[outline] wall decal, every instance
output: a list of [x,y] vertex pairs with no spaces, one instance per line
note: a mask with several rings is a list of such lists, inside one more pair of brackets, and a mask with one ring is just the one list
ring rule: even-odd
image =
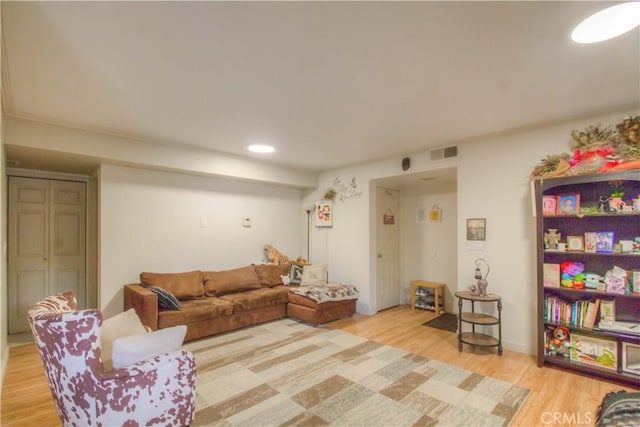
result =
[[362,194],[362,190],[358,189],[355,176],[351,179],[350,183],[346,184],[341,181],[340,178],[336,177],[333,182],[333,186],[335,190],[336,194],[336,198],[342,202],[348,199],[352,199],[359,198]]

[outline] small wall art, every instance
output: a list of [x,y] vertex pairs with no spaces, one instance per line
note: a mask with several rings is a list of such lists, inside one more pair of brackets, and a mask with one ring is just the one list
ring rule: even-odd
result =
[[429,218],[430,222],[441,222],[442,220],[442,210],[436,205],[434,205],[429,212]]
[[474,241],[486,241],[486,218],[468,218],[467,221],[467,240]]
[[317,201],[315,210],[316,214],[316,227],[332,227],[333,212],[332,207],[332,201],[328,200],[322,200],[318,202]]

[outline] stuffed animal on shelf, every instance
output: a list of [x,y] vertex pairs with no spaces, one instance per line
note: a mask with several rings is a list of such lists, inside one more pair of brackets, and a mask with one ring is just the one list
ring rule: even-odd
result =
[[584,280],[584,276],[582,273],[584,270],[584,264],[579,262],[570,262],[566,261],[566,262],[561,263],[560,267],[561,273],[561,286],[570,288],[574,288],[581,289],[585,287]]
[[549,338],[545,344],[546,349],[548,354],[553,355],[559,354],[567,357],[569,356],[570,338],[570,334],[569,329],[563,326],[556,326],[553,330]]

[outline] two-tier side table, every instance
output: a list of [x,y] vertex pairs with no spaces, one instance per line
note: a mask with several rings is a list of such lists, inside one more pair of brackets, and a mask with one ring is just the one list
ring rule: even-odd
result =
[[[503,352],[501,336],[501,312],[502,308],[501,297],[497,295],[489,294],[480,296],[468,291],[462,291],[454,293],[458,300],[458,348],[461,353],[464,343],[475,346],[488,347],[497,347],[500,357]],[[497,317],[495,316],[475,311],[475,302],[491,302],[497,304]],[[476,332],[476,325],[488,326],[491,325],[497,325],[498,332],[497,336]],[[462,323],[472,324],[472,332],[462,332]],[[470,301],[471,305],[471,311],[463,312],[463,301]]]

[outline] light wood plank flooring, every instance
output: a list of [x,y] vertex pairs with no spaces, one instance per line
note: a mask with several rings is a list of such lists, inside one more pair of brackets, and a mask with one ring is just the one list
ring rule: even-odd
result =
[[[421,326],[424,322],[436,316],[432,312],[417,310],[413,311],[406,305],[379,312],[376,316],[359,315],[330,323],[328,327],[339,329],[380,342],[402,348],[421,355],[528,388],[533,391],[512,425],[517,426],[560,426],[593,425],[598,405],[606,393],[623,389],[633,390],[620,385],[551,368],[538,368],[533,356],[505,350],[501,358],[494,349],[473,350],[466,346],[462,353],[458,352],[456,334]],[[51,426],[60,425],[48,387],[40,359],[33,344],[11,347],[1,395],[1,426]]]

